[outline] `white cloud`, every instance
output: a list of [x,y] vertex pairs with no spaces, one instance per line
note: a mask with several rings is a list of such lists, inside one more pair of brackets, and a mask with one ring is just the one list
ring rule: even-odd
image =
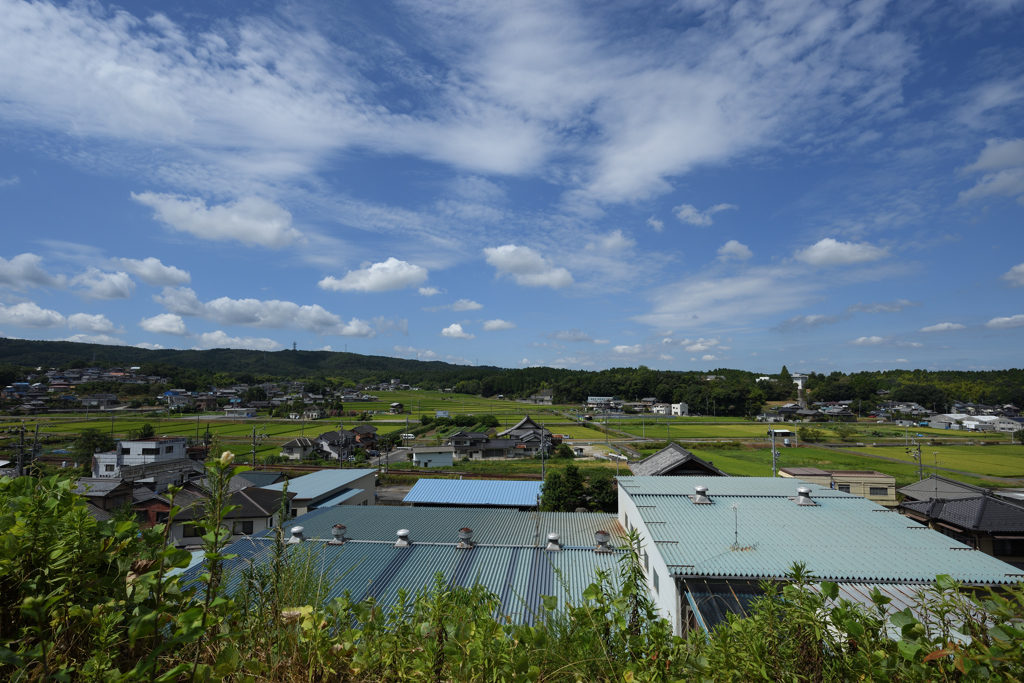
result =
[[587,250],[604,252],[620,256],[622,253],[631,249],[636,245],[636,241],[631,238],[624,236],[621,230],[615,230],[605,236],[599,236],[596,241],[590,242],[585,246]]
[[972,173],[994,171],[1020,166],[1024,166],[1024,139],[1007,140],[997,139],[989,139],[976,161],[964,168],[964,172]]
[[794,316],[780,323],[773,330],[781,332],[786,332],[811,329],[824,325],[833,324],[839,321],[839,317],[820,314],[812,314],[810,315],[800,315]]
[[483,305],[468,299],[461,299],[450,305],[451,310],[456,311],[463,311],[478,310],[484,307]]
[[885,339],[879,336],[863,336],[849,342],[850,344],[857,345],[878,345],[884,343]]
[[209,349],[216,348],[232,348],[253,350],[274,351],[284,348],[280,343],[268,338],[240,337],[231,337],[221,330],[196,335],[195,339],[199,348]]
[[753,255],[752,251],[745,245],[734,239],[728,241],[721,247],[717,251],[719,260],[725,261],[732,259],[743,261],[749,260]]
[[1018,197],[1018,201],[1024,202],[1024,139],[1007,140],[990,139],[976,161],[964,169],[964,173],[983,173],[973,187],[959,194],[960,201],[968,201],[991,196],[1005,196]]
[[192,288],[183,287],[177,288],[165,287],[160,295],[154,295],[153,299],[173,313],[184,316],[203,317],[206,313],[205,305],[199,300]]
[[710,354],[706,354],[701,357],[702,362],[703,361],[715,361],[720,359],[716,356]]
[[593,343],[595,344],[602,345],[609,344],[611,340],[603,339],[593,339]]
[[1024,263],[1012,267],[1008,272],[1007,272],[1002,275],[1000,279],[1004,280],[1009,283],[1011,287],[1020,287],[1024,286]]
[[825,266],[857,264],[875,261],[885,258],[889,255],[887,248],[881,248],[865,243],[840,242],[832,238],[825,238],[813,245],[795,254],[795,258],[813,266]]
[[850,306],[846,309],[846,313],[861,312],[868,313],[891,312],[900,312],[906,308],[922,306],[920,302],[914,302],[904,299],[899,299],[893,302],[889,302],[866,304],[859,303]]
[[450,338],[473,339],[475,335],[465,332],[460,324],[457,323],[453,323],[441,331],[441,335]]
[[1024,326],[1024,313],[1007,317],[996,317],[987,322],[985,326],[989,328],[1000,329],[1014,328]]
[[435,287],[420,287],[417,292],[422,296],[433,296],[442,293],[441,290]]
[[32,253],[24,253],[13,257],[9,260],[0,257],[0,285],[7,285],[17,289],[23,289],[27,287],[64,287],[67,279],[62,275],[52,276],[41,267],[42,257]]
[[155,218],[171,228],[204,239],[219,241],[231,240],[278,249],[304,238],[302,233],[292,227],[292,216],[288,211],[267,200],[257,197],[246,197],[223,205],[208,207],[202,198],[144,192],[139,194],[132,193],[132,198],[141,203],[154,209]]
[[102,314],[94,314],[76,313],[67,317],[69,327],[89,333],[104,334],[111,333],[116,331],[114,324]]
[[653,216],[647,219],[646,224],[650,227],[656,232],[662,232],[664,227],[664,222]]
[[0,178],[0,188],[13,186],[20,183],[20,178],[17,176],[12,176],[8,178]]
[[104,334],[93,335],[85,334],[75,334],[64,339],[64,341],[95,344],[110,345],[123,345],[126,343],[123,340],[113,336]]
[[691,343],[689,343],[684,346],[685,350],[692,352],[699,352],[711,349],[720,345],[720,340],[717,338],[707,339],[701,338]]
[[124,258],[115,259],[115,263],[147,284],[154,286],[178,286],[188,284],[191,279],[189,272],[175,267],[163,264],[160,259],[149,257],[141,260]]
[[134,347],[139,348],[150,350],[160,350],[165,348],[163,345],[155,343],[145,342],[141,342],[133,345]]
[[487,263],[496,268],[499,275],[509,275],[517,284],[530,287],[548,287],[559,289],[573,284],[573,277],[567,269],[551,265],[546,258],[529,247],[522,247],[510,244],[497,247],[484,249]]
[[272,300],[218,298],[206,303],[200,302],[194,291],[187,287],[175,288],[166,287],[161,294],[152,298],[165,306],[169,312],[177,315],[199,317],[225,325],[239,325],[268,328],[294,328],[306,330],[316,334],[365,337],[372,337],[375,333],[368,323],[356,318],[347,323],[338,315],[330,312],[318,305],[299,305],[290,301]]
[[63,315],[56,311],[42,308],[33,302],[24,302],[8,306],[0,303],[0,324],[31,328],[48,328],[63,327],[68,323]]
[[109,300],[121,298],[125,299],[130,297],[136,286],[127,273],[122,271],[111,273],[104,272],[94,267],[89,267],[86,271],[72,278],[70,284],[81,288],[79,293],[88,298]]
[[659,359],[663,361],[670,361],[674,360],[674,357],[670,355],[666,354],[659,354]]
[[500,319],[495,319],[486,321],[483,323],[482,328],[485,331],[495,331],[512,329],[516,327],[514,323]]
[[353,318],[348,322],[343,325],[333,333],[341,336],[370,338],[374,337],[376,333],[372,327],[366,322],[357,318]]
[[391,319],[381,316],[377,316],[372,319],[372,326],[377,332],[390,335],[395,332],[404,334],[408,334],[408,320],[403,318],[401,319]]
[[921,328],[920,332],[936,332],[953,331],[965,329],[967,327],[961,324],[949,322],[945,322]]
[[643,350],[643,346],[639,344],[635,345],[618,345],[613,347],[613,352],[620,354],[629,355],[641,353]]
[[594,341],[590,335],[581,330],[573,328],[574,329],[554,332],[547,335],[551,339],[559,341],[572,342],[590,342]]
[[171,313],[163,313],[150,318],[145,318],[141,320],[139,324],[141,328],[148,332],[155,333],[177,335],[184,335],[188,334],[187,328],[181,316]]
[[319,282],[318,286],[324,290],[377,292],[390,291],[420,284],[428,278],[428,269],[390,257],[385,262],[375,263],[361,270],[349,271],[341,280],[330,275]]
[[698,226],[709,226],[713,224],[713,219],[712,217],[715,213],[726,210],[739,208],[730,204],[721,204],[715,205],[702,212],[692,205],[685,204],[673,208],[676,217],[682,222]]
[[419,349],[412,347],[396,346],[392,347],[394,351],[404,357],[410,356],[414,356],[418,359],[423,360],[437,360],[440,356],[434,351],[427,349]]

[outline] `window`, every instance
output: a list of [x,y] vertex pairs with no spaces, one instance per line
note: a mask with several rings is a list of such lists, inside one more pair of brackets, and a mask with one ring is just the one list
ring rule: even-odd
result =
[[1024,539],[994,539],[993,544],[994,555],[999,556],[1020,556],[1024,555]]
[[627,531],[630,530],[629,523],[628,513],[624,513],[624,516],[625,526],[627,529]]
[[154,448],[144,448],[140,451],[142,455],[158,455],[160,452],[158,447]]
[[232,534],[237,535],[241,534],[250,535],[253,533],[253,521],[241,521],[233,523]]
[[165,448],[165,453],[167,454],[172,453],[174,449],[173,446],[168,446],[166,447]]
[[130,455],[130,449],[125,447],[122,447],[120,451],[121,456],[122,455]]
[[197,527],[192,524],[183,525],[183,536],[187,538],[192,537],[198,537],[199,533]]
[[887,487],[869,487],[869,495],[874,496],[885,497],[889,495],[889,491]]
[[659,576],[656,570],[652,571],[653,579],[653,584],[655,592],[660,592],[659,581]]
[[644,565],[645,571],[649,571],[649,557],[647,551],[644,551],[643,557],[644,561]]
[[294,518],[299,516],[299,513],[297,508],[292,508],[291,511],[291,517]]
[[115,470],[115,465],[111,464],[108,464],[104,466],[105,468],[105,472],[114,472]]
[[839,491],[847,493],[850,493],[850,485],[848,484],[839,484],[837,487]]

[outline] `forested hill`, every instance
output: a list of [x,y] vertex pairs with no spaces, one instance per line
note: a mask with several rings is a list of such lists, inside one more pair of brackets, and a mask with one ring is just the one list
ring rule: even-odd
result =
[[356,379],[373,378],[383,381],[392,378],[401,378],[404,382],[415,384],[425,379],[454,382],[500,372],[501,368],[488,366],[470,367],[435,361],[424,361],[341,352],[292,350],[269,352],[232,349],[190,350],[150,350],[129,346],[115,346],[59,341],[42,341],[0,338],[0,362],[17,366],[69,368],[73,367],[166,365],[195,370],[208,374],[224,373],[297,379],[318,376]]

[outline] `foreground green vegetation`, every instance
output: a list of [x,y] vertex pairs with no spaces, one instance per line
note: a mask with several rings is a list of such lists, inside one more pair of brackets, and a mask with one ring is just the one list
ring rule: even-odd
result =
[[67,480],[22,478],[0,482],[0,676],[11,681],[167,682],[178,681],[322,682],[335,681],[511,681],[515,682],[638,681],[1020,681],[1024,675],[1024,588],[1016,586],[1000,592],[964,593],[945,576],[920,595],[917,612],[894,610],[877,590],[868,608],[839,599],[836,583],[815,583],[806,568],[795,564],[789,583],[767,584],[745,618],[733,617],[706,636],[697,630],[685,638],[675,637],[650,600],[637,537],[626,540],[617,573],[600,573],[578,599],[567,605],[545,596],[530,625],[510,624],[496,617],[501,600],[479,587],[449,586],[440,574],[429,589],[405,595],[390,609],[344,597],[326,602],[325,566],[308,545],[288,547],[279,528],[268,561],[228,577],[225,567],[227,481],[237,470],[228,455],[209,463],[213,497],[202,522],[206,567],[188,582],[172,572],[189,564],[189,553],[169,547],[164,525],[142,530],[131,520],[96,522]]

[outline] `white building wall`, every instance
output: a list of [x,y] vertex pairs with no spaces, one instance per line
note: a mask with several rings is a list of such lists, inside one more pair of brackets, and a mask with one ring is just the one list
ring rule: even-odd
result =
[[671,404],[671,412],[672,416],[688,416],[688,405],[685,403],[678,403],[676,404]]
[[416,467],[449,467],[453,466],[454,460],[454,448],[427,449],[415,448],[413,454],[413,462]]
[[[187,458],[187,438],[164,438],[151,440],[117,441],[113,452],[95,454],[93,460],[93,478],[119,478],[121,468],[158,462]],[[148,479],[141,481],[150,482],[154,480]]]
[[[188,522],[180,523],[175,522],[171,526],[170,535],[171,543],[178,546],[195,545],[201,545],[203,541],[200,537],[204,532],[196,527],[196,536],[185,537],[185,527],[192,524]],[[253,535],[272,527],[275,525],[275,517],[271,517],[260,517],[233,519],[225,522],[224,526],[234,531],[237,523],[253,521]],[[229,543],[248,537],[248,534],[232,533]],[[241,528],[240,524],[236,528]]]
[[[623,488],[618,488],[618,509],[619,521],[626,530],[635,529],[639,532],[641,546],[640,550],[641,562],[647,552],[647,568],[648,592],[661,616],[669,621],[675,635],[682,635],[682,624],[680,614],[680,596],[677,584],[655,543],[635,504]],[[658,575],[658,590],[654,588],[654,573]]]

